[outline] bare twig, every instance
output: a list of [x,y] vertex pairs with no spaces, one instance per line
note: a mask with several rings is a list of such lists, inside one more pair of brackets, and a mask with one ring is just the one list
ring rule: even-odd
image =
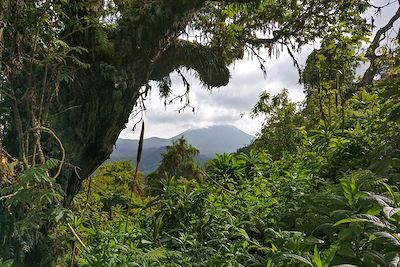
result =
[[70,224],[71,223],[67,223],[68,226],[75,238],[86,250],[87,248],[87,247],[80,238],[77,234],[73,228]]
[[39,130],[47,133],[51,135],[57,142],[59,146],[61,153],[62,156],[60,162],[58,170],[54,176],[51,178],[55,179],[60,175],[62,168],[65,162],[65,156],[66,158],[65,150],[61,141],[54,131],[49,128],[45,127],[36,127],[38,128],[33,128],[28,131],[35,131]]
[[383,5],[379,6],[378,6],[367,1],[368,6],[369,6],[371,7],[379,10],[392,4],[395,2],[397,1],[387,1],[389,2]]
[[0,197],[0,201],[1,200],[13,197],[17,195],[17,194],[25,188],[22,187],[20,188],[16,191],[13,193],[3,196]]
[[202,170],[202,173],[209,179],[213,182],[219,187],[226,192],[232,194],[234,194],[234,192],[226,188],[222,185],[219,183],[205,172],[206,171]]
[[89,201],[90,193],[92,182],[92,177],[89,177],[89,181],[88,188],[86,196],[86,201],[85,206],[87,206]]
[[125,226],[125,233],[126,235],[127,231],[129,219],[130,205],[132,201],[134,188],[133,189],[134,183],[137,179],[139,164],[140,164],[143,147],[144,141],[144,122],[143,120],[141,131],[139,143],[137,154],[136,165],[135,172],[133,178],[131,187],[130,202],[127,208],[127,214]]

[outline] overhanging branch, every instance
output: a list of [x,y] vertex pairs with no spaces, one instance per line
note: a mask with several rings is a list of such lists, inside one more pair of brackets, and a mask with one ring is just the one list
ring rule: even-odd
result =
[[186,41],[182,40],[178,40],[166,50],[154,64],[152,73],[150,77],[153,80],[160,80],[175,70],[181,67],[186,67],[195,70],[199,75],[200,80],[205,84],[211,87],[220,87],[228,84],[229,80],[229,69],[228,69],[221,53],[215,49],[195,42]]

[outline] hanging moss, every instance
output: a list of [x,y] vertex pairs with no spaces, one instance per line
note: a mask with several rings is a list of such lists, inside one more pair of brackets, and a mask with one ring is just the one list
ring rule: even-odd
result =
[[161,56],[154,65],[154,69],[151,75],[151,79],[160,80],[174,70],[180,67],[184,67],[195,70],[199,75],[199,79],[206,85],[213,87],[217,87],[227,85],[229,78],[229,70],[226,66],[221,52],[216,49],[193,42],[181,40],[178,40],[165,52]]

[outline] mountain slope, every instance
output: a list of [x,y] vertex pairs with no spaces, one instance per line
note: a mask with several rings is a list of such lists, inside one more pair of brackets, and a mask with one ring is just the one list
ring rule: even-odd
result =
[[[151,172],[156,168],[161,159],[161,154],[165,151],[167,146],[171,145],[172,141],[181,137],[182,135],[191,144],[200,150],[200,154],[196,157],[196,161],[203,164],[208,160],[213,158],[217,154],[234,152],[239,148],[249,144],[254,137],[245,133],[233,126],[222,125],[220,126],[212,126],[207,128],[191,129],[169,139],[154,137],[149,138],[144,140],[141,163],[139,169],[144,172]],[[138,145],[138,140],[118,139],[115,145],[115,149],[111,155],[111,161],[128,160],[133,160],[135,163]]]
[[233,126],[227,125],[219,125],[206,128],[192,129],[174,137],[174,139],[184,136],[187,141],[191,144],[196,147],[200,150],[202,154],[212,157],[216,154],[226,153],[230,153],[234,152],[239,148],[249,144],[254,137],[244,132]]

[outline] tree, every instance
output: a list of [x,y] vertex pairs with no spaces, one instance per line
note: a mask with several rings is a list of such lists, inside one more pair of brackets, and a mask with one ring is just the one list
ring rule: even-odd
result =
[[172,146],[168,146],[166,152],[162,154],[162,159],[160,163],[155,172],[151,173],[148,177],[149,181],[147,182],[152,186],[153,186],[160,182],[163,178],[168,180],[173,177],[178,178],[194,179],[198,181],[203,179],[203,175],[201,167],[196,163],[193,157],[199,154],[199,150],[191,145],[182,137],[178,139],[173,141]]
[[282,92],[272,97],[266,92],[262,93],[259,100],[256,104],[252,111],[252,116],[263,115],[266,117],[260,134],[254,141],[251,146],[253,148],[258,150],[263,149],[267,150],[270,155],[275,159],[279,159],[283,154],[285,152],[293,153],[297,151],[297,147],[300,146],[304,139],[299,128],[304,125],[304,118],[300,111],[298,104],[291,102],[288,98],[288,90],[283,90]]
[[336,116],[342,119],[342,127],[344,127],[344,115],[346,100],[351,97],[356,90],[356,76],[355,72],[360,63],[360,55],[356,55],[356,49],[362,45],[360,36],[345,36],[341,31],[322,41],[321,48],[315,50],[308,56],[306,64],[302,74],[302,81],[304,85],[306,94],[305,113],[308,113],[310,127],[316,127],[321,119],[325,126],[329,127],[335,119]]
[[[167,98],[170,92],[168,76],[172,71],[184,68],[196,70],[200,80],[210,88],[226,85],[229,79],[228,64],[243,57],[246,50],[253,54],[259,59],[262,67],[263,60],[258,53],[259,49],[266,48],[270,54],[279,52],[281,47],[286,47],[290,52],[318,37],[322,37],[329,32],[329,27],[343,21],[348,29],[365,30],[365,23],[360,15],[368,6],[368,1],[339,1],[317,0],[287,1],[243,0],[214,0],[159,0],[155,1],[141,0],[132,1],[120,0],[109,1],[97,0],[5,0],[0,2],[0,73],[1,77],[0,98],[2,113],[0,117],[0,137],[6,150],[14,157],[20,158],[27,168],[42,163],[48,158],[59,158],[63,168],[58,178],[66,194],[64,205],[68,206],[84,180],[111,154],[113,145],[128,119],[134,106],[139,107],[150,89],[149,80],[159,81],[161,95]],[[186,35],[199,32],[201,36],[198,41],[181,39]],[[266,34],[260,39],[259,32]]]

